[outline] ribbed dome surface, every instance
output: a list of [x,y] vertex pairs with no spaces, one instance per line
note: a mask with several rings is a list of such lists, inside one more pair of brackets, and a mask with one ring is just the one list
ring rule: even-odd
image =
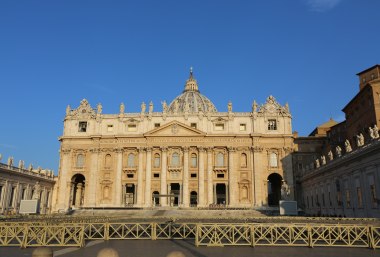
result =
[[196,113],[202,111],[203,113],[212,112],[217,112],[217,111],[214,105],[207,97],[203,95],[199,92],[197,82],[194,78],[191,69],[189,78],[186,82],[185,89],[182,94],[176,97],[170,104],[168,108],[168,113],[186,113],[184,112],[192,113]]

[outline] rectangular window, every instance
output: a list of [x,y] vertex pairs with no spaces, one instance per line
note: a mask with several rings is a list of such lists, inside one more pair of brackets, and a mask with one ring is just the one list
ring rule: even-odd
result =
[[137,130],[137,125],[135,124],[128,124],[127,131],[130,132],[136,132]]
[[216,131],[223,131],[224,129],[224,124],[222,123],[217,123],[219,124],[215,124],[214,129]]
[[107,132],[112,132],[113,130],[113,125],[107,125]]
[[158,173],[154,173],[153,176],[155,178],[159,178],[160,176],[160,174]]
[[156,128],[160,127],[160,123],[155,123],[154,126]]
[[217,178],[224,178],[224,174],[220,173],[218,175],[217,173]]
[[195,129],[197,129],[197,123],[191,123],[191,125],[190,126]]
[[246,124],[240,124],[239,129],[241,131],[246,131]]
[[196,178],[197,176],[197,174],[195,173],[191,173],[191,178]]
[[274,119],[269,119],[268,122],[268,130],[277,130],[277,121]]
[[87,122],[79,122],[78,131],[79,132],[86,132],[87,128]]
[[134,178],[134,174],[127,174],[127,178]]

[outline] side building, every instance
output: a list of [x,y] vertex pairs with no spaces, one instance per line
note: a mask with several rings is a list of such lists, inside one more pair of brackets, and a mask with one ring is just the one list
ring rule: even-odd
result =
[[31,164],[28,168],[24,167],[24,162],[20,159],[18,166],[14,166],[13,157],[9,157],[7,163],[0,163],[0,214],[18,214],[20,210],[20,206],[21,200],[39,200],[40,204],[40,214],[48,214],[52,213],[52,207],[53,191],[55,184],[54,171],[39,168],[34,169]]
[[307,214],[321,216],[372,217],[380,217],[380,145],[379,138],[380,112],[380,66],[376,65],[358,74],[360,82],[358,94],[343,108],[346,119],[342,122],[335,124],[331,122],[324,124],[325,129],[315,131],[325,131],[318,136],[312,132],[311,136],[294,139],[298,150],[294,153],[293,158],[294,171],[297,188],[297,199],[300,204]]
[[126,113],[124,104],[120,104],[120,112],[116,114],[103,114],[101,104],[94,110],[87,100],[83,100],[78,108],[72,109],[68,106],[64,123],[64,131],[61,138],[60,163],[56,204],[56,211],[72,208],[145,207],[185,208],[196,207],[206,208],[215,205],[229,207],[249,208],[271,205],[278,205],[282,184],[287,183],[290,189],[290,198],[294,195],[292,164],[291,154],[293,150],[292,120],[288,105],[281,106],[273,96],[269,96],[264,104],[259,105],[254,101],[249,112],[233,112],[232,102],[228,103],[227,112],[218,112],[213,103],[199,91],[197,82],[190,71],[190,76],[185,85],[184,91],[169,104],[162,101],[162,112],[155,112],[153,103],[142,103],[140,113]]

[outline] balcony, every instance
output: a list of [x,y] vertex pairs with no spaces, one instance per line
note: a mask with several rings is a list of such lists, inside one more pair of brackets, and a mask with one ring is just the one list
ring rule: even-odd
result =
[[175,165],[177,166],[169,165],[168,167],[168,171],[171,172],[181,172],[183,168],[184,167],[180,166]]
[[227,172],[228,170],[228,166],[214,166],[213,170],[215,171],[213,172]]
[[123,168],[123,171],[126,173],[135,173],[137,170],[137,166],[133,165],[135,166],[127,166]]

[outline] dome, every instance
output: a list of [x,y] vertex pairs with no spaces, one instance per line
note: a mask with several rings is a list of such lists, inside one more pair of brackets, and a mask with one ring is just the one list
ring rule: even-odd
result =
[[214,105],[206,96],[202,95],[198,89],[197,81],[194,79],[192,69],[191,69],[189,78],[186,82],[185,88],[182,94],[176,97],[170,104],[168,108],[168,113],[182,113],[186,112],[191,113],[197,113],[201,111],[204,113],[211,112],[217,112],[216,108]]

